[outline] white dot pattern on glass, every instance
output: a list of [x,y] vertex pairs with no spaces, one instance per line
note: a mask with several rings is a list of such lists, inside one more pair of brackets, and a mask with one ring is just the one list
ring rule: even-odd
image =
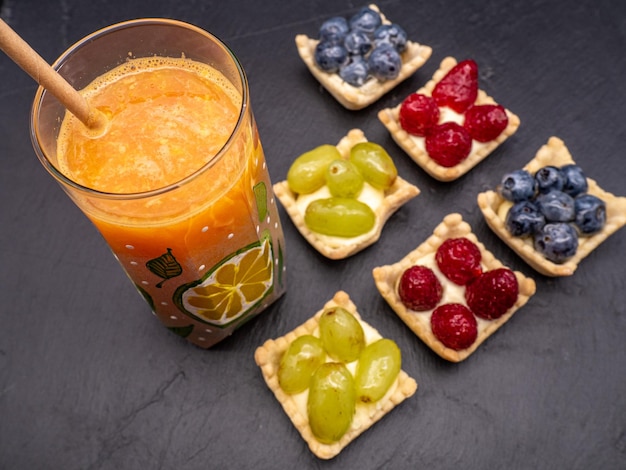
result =
[[[279,221],[275,220],[272,211],[268,211],[266,218],[262,220],[255,227],[257,235],[268,226],[278,229],[280,225]],[[199,336],[194,335],[197,342],[205,343],[210,340],[215,331],[206,326]],[[167,300],[161,300],[155,299],[158,305],[166,309],[173,305]],[[129,265],[135,267],[143,266],[144,262],[142,259],[138,259],[128,261]],[[266,200],[273,211],[276,205],[276,201],[275,197],[270,197]],[[205,225],[196,229],[203,233],[211,232],[211,225]],[[168,319],[178,322],[183,318],[179,315],[171,314]],[[277,271],[280,264],[276,253],[273,259],[273,265]],[[154,281],[142,280],[141,283],[145,286],[155,286]],[[206,271],[208,265],[202,264],[196,268],[198,272]],[[131,251],[136,250],[136,246],[129,244],[124,245],[127,250]],[[236,234],[232,232],[226,235],[227,240],[233,240]],[[264,309],[268,307],[269,303],[264,301],[261,308]],[[281,267],[283,272],[287,271],[284,263]],[[153,315],[160,316],[155,310],[151,310]],[[255,184],[250,188],[254,191]],[[262,168],[266,168],[265,161]],[[257,161],[257,167],[261,162]]]

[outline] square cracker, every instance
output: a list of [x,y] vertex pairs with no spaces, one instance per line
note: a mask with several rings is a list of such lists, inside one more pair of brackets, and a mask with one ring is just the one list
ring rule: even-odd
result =
[[[466,173],[483,160],[508,138],[516,132],[520,124],[520,118],[509,110],[505,109],[508,119],[508,125],[504,130],[495,140],[485,143],[479,143],[473,140],[473,147],[468,157],[456,166],[450,167],[441,166],[432,159],[424,149],[424,138],[410,135],[401,126],[399,122],[399,113],[402,103],[395,107],[379,110],[378,118],[388,130],[395,141],[420,167],[437,180],[445,182],[453,181]],[[439,68],[434,74],[432,79],[423,87],[417,90],[418,93],[430,96],[437,83],[457,64],[457,60],[451,57],[447,57],[442,60]],[[495,100],[486,94],[483,90],[479,89],[475,104],[496,104]]]
[[[384,201],[375,212],[376,216],[376,225],[369,235],[355,237],[348,242],[337,246],[329,242],[329,238],[310,230],[304,220],[304,216],[298,209],[296,205],[297,194],[290,189],[286,179],[273,185],[274,192],[283,205],[294,224],[303,237],[319,252],[330,259],[343,259],[356,253],[375,243],[380,237],[384,225],[391,215],[405,203],[417,196],[421,192],[418,188],[398,176],[395,182],[385,193]],[[352,129],[336,146],[343,158],[349,158],[350,150],[354,145],[360,142],[367,142],[363,132],[359,129]]]
[[[417,71],[428,59],[432,53],[432,48],[408,40],[406,50],[401,53],[402,65],[399,75],[394,79],[381,82],[371,76],[361,87],[353,86],[344,81],[337,73],[329,73],[322,70],[315,64],[314,53],[319,40],[300,34],[295,39],[297,49],[301,58],[312,74],[329,92],[341,105],[350,110],[357,110],[367,107]],[[390,23],[375,4],[370,4],[369,7],[379,12],[384,24]]]
[[[555,263],[547,259],[534,249],[532,237],[515,237],[510,234],[505,225],[506,215],[511,204],[503,198],[495,191],[490,190],[479,194],[477,200],[479,206],[489,227],[527,263],[541,274],[554,277],[568,276],[573,274],[582,260],[611,235],[626,224],[626,197],[617,197],[599,187],[596,181],[587,177],[588,187],[588,193],[596,196],[604,201],[606,205],[606,224],[600,232],[587,236],[580,236],[578,249],[575,255],[562,264]],[[560,166],[575,163],[570,153],[562,140],[554,136],[549,138],[548,142],[540,148],[535,157],[523,167],[532,174],[547,165]]]
[[373,329],[372,327],[362,320],[355,305],[346,292],[338,291],[330,301],[310,319],[287,334],[274,340],[268,340],[255,351],[255,361],[260,368],[265,381],[302,437],[307,443],[310,449],[319,459],[330,459],[337,455],[351,442],[399,404],[414,394],[417,389],[417,382],[401,369],[396,382],[395,389],[390,391],[378,402],[371,404],[357,403],[357,409],[363,408],[365,419],[353,424],[338,442],[330,444],[325,444],[318,441],[312,433],[306,414],[301,412],[293,396],[286,394],[281,388],[278,382],[277,372],[282,356],[292,341],[298,337],[307,334],[314,334],[318,327],[318,322],[325,308],[337,306],[341,306],[350,312],[361,322]]
[[[430,326],[430,317],[433,310],[418,312],[407,309],[399,298],[397,287],[400,278],[404,271],[418,263],[419,259],[434,253],[445,240],[451,238],[465,237],[477,245],[481,253],[484,271],[500,268],[504,265],[488,251],[472,232],[470,227],[457,212],[446,216],[443,220],[435,229],[432,235],[420,245],[395,264],[377,267],[373,269],[373,276],[379,292],[404,323],[425,343],[436,353],[441,357],[452,362],[460,362],[472,354],[479,346],[483,342],[511,318],[514,313],[525,304],[535,292],[536,288],[534,280],[525,276],[521,272],[514,271],[519,285],[519,294],[516,302],[507,312],[498,319],[486,320],[477,317],[478,325],[478,334],[475,342],[468,348],[457,351],[447,347],[435,337]],[[442,275],[438,277],[446,289],[444,282],[451,282]]]

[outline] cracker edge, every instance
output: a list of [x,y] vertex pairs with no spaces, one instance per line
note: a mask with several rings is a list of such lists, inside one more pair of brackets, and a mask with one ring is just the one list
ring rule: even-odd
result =
[[[274,184],[273,189],[276,196],[280,200],[295,226],[304,238],[319,252],[326,257],[334,260],[346,258],[359,252],[378,241],[387,220],[404,204],[421,193],[419,188],[398,176],[392,186],[387,190],[382,204],[376,209],[376,226],[370,237],[365,238],[358,242],[343,245],[339,247],[332,247],[326,244],[321,237],[306,226],[303,216],[296,207],[297,194],[291,191],[286,180]],[[348,158],[351,147],[360,142],[367,142],[365,135],[360,129],[352,129],[336,146],[344,158]]]
[[[611,235],[621,228],[626,224],[626,197],[618,197],[602,189],[595,180],[587,177],[588,187],[588,193],[597,196],[605,202],[607,210],[607,218],[605,226],[602,231],[588,237],[579,237],[579,246],[575,255],[564,263],[560,264],[554,263],[544,257],[522,238],[511,236],[505,226],[505,221],[498,216],[498,210],[504,199],[495,191],[491,190],[477,194],[477,202],[487,224],[500,238],[528,264],[534,269],[541,274],[552,277],[570,276],[575,272],[580,262]],[[526,170],[533,174],[542,167],[548,165],[561,166],[575,163],[568,149],[560,138],[553,136],[538,151],[535,157],[524,166]]]
[[375,408],[374,414],[370,416],[370,422],[356,429],[351,427],[340,440],[332,444],[323,444],[315,438],[308,423],[308,418],[300,413],[291,396],[282,391],[278,382],[277,372],[281,357],[291,342],[299,336],[312,333],[318,327],[318,322],[325,308],[336,306],[340,306],[348,310],[358,319],[373,329],[375,329],[361,318],[354,303],[345,291],[337,291],[331,300],[311,318],[285,335],[274,340],[268,340],[261,346],[256,349],[254,357],[256,363],[260,368],[264,379],[268,387],[274,394],[285,412],[309,447],[313,454],[322,459],[331,459],[340,453],[347,445],[372,426],[395,407],[415,393],[418,386],[417,382],[402,369],[398,375],[396,390],[383,403],[379,402],[382,406]]
[[[314,52],[319,40],[300,34],[295,37],[296,47],[301,58],[311,73],[320,83],[341,105],[350,110],[360,110],[372,104],[399,84],[415,73],[430,57],[432,53],[432,48],[412,41],[407,41],[407,49],[401,53],[402,65],[399,75],[396,79],[383,82],[376,80],[370,80],[362,87],[355,87],[343,81],[337,73],[328,73],[323,71],[316,66],[314,58]],[[390,23],[375,4],[370,4],[369,7],[379,12],[384,23]]]
[[457,351],[446,347],[435,337],[430,328],[424,327],[415,317],[415,312],[407,309],[401,302],[397,293],[397,282],[404,271],[415,264],[418,259],[435,251],[447,238],[466,237],[477,245],[481,253],[483,263],[489,270],[504,267],[503,263],[496,258],[477,238],[473,233],[469,224],[463,220],[461,215],[457,213],[447,214],[443,220],[434,230],[432,235],[416,248],[395,264],[375,267],[372,273],[379,292],[399,317],[422,341],[441,357],[452,362],[460,362],[468,357],[490,336],[509,320],[516,311],[527,303],[536,290],[536,285],[534,280],[517,271],[513,271],[519,284],[519,294],[514,306],[498,319],[492,320],[485,330],[479,333],[475,341],[469,348]]
[[[402,103],[392,108],[384,108],[378,112],[378,118],[390,133],[394,141],[425,171],[434,178],[443,182],[453,181],[468,172],[482,161],[506,140],[516,132],[520,125],[520,118],[509,110],[505,108],[508,119],[508,125],[498,137],[472,153],[465,160],[453,167],[445,167],[438,164],[433,160],[413,142],[410,135],[399,125],[399,111]],[[416,92],[430,96],[435,86],[458,62],[452,57],[446,57],[442,61],[438,70],[434,73],[433,78]],[[475,104],[497,104],[495,100],[480,88]]]

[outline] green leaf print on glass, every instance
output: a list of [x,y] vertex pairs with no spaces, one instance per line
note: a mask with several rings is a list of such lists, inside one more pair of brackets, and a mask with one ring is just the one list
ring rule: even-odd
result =
[[167,327],[170,331],[184,338],[185,338],[191,334],[195,326],[191,325],[187,325],[189,326],[171,327]]
[[268,212],[267,205],[267,189],[265,183],[261,181],[255,185],[253,189],[255,196],[259,221],[263,221],[267,216]]
[[139,285],[138,284],[134,284],[136,288],[141,295],[143,297],[150,307],[152,311],[155,311],[155,306],[154,301],[148,292]]
[[154,274],[164,279],[156,285],[157,288],[161,288],[164,282],[167,280],[180,275],[183,271],[181,266],[171,253],[171,249],[167,247],[167,252],[162,255],[147,262],[146,267]]

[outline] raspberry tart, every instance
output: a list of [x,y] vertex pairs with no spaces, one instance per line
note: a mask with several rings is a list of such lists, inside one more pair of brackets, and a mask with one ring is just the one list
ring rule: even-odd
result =
[[[330,439],[316,437],[321,432],[316,430],[315,417],[311,410],[312,379],[302,387],[295,389],[288,388],[285,380],[281,380],[281,372],[289,361],[292,345],[307,341],[314,345],[318,338],[323,342],[323,322],[336,311],[342,312],[358,324],[365,346],[356,360],[345,363],[328,354],[314,367],[313,376],[317,376],[322,368],[344,368],[344,378],[350,381],[353,375],[356,389],[365,390],[359,386],[359,371],[367,356],[379,345],[396,345],[390,340],[382,337],[379,332],[362,319],[348,294],[339,290],[330,301],[310,319],[282,337],[268,340],[255,351],[255,361],[260,368],[266,383],[313,453],[320,459],[331,459],[341,452],[346,446],[407,398],[411,397],[417,390],[417,382],[400,368],[401,359],[399,349],[394,360],[396,367],[382,394],[374,399],[364,399],[361,393],[357,393],[356,405],[350,411],[346,428]],[[310,357],[316,346],[311,346],[301,357]]]
[[[312,74],[342,106],[350,110],[358,110],[369,106],[417,71],[431,56],[433,48],[406,39],[398,40],[404,33],[400,26],[390,22],[375,4],[370,4],[348,19],[342,18],[330,18],[330,25],[326,22],[321,26],[318,39],[302,34],[296,36],[295,41],[299,55]],[[377,20],[369,31],[365,22],[356,17],[363,15],[373,17]],[[375,44],[381,41],[395,45],[394,50],[376,50]],[[331,36],[336,36],[338,29],[343,36],[341,40],[346,46],[336,47],[336,39],[326,40]],[[368,64],[374,63],[374,70],[368,70]],[[359,30],[354,34],[356,28],[349,26],[356,23]],[[376,60],[371,55],[376,55],[380,60]],[[330,47],[323,47],[327,42]]]
[[[581,261],[610,236],[626,224],[626,197],[618,197],[602,189],[593,179],[585,177],[562,140],[553,136],[521,170],[515,170],[507,175],[496,189],[480,193],[477,202],[489,227],[523,259],[538,272],[547,276],[557,277],[573,275]],[[581,221],[575,221],[576,205],[587,205],[589,200],[600,202],[596,212],[602,217],[600,222],[591,218]],[[572,240],[569,244],[547,251],[543,239],[550,240],[565,237]],[[559,178],[559,169],[575,173]],[[541,211],[547,215],[537,217],[537,204],[543,205]],[[555,218],[553,222],[546,223],[545,218]],[[514,220],[509,219],[515,214]]]
[[[439,356],[451,362],[460,362],[468,357],[534,295],[536,288],[534,280],[504,266],[478,240],[460,214],[454,213],[446,216],[429,238],[399,261],[391,265],[380,266],[373,269],[373,276],[379,292],[404,323]],[[431,271],[426,276],[422,271]],[[421,271],[415,271],[418,265]]]
[[397,143],[413,160],[435,179],[446,182],[459,178],[483,160],[508,138],[516,132],[520,124],[519,117],[497,103],[479,87],[477,65],[472,59],[459,62],[451,57],[446,57],[430,81],[395,107],[382,109],[377,116]]
[[[300,233],[316,250],[329,259],[342,259],[355,254],[376,242],[380,237],[385,223],[397,209],[420,193],[420,189],[398,176],[393,162],[384,149],[377,144],[369,142],[361,130],[353,128],[336,146],[323,145],[300,156],[292,165],[285,180],[274,184],[273,190]],[[384,159],[385,172],[373,171],[368,165],[368,160],[377,155]],[[352,223],[347,217],[341,217],[340,211],[346,213],[358,214]],[[336,203],[337,211],[333,212],[333,206],[325,204],[332,199]],[[330,187],[331,181],[337,182],[337,188]],[[364,179],[355,173],[366,174]]]

